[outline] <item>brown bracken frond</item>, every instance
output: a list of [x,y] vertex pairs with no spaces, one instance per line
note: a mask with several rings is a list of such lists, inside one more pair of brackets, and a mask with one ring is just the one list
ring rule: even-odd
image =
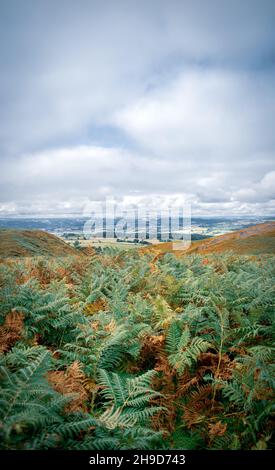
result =
[[[206,373],[210,372],[214,375],[217,370],[217,365],[219,361],[219,355],[211,352],[207,352],[205,353],[201,353],[199,358],[198,365],[197,375],[202,377]],[[218,375],[216,377],[224,380],[228,380],[232,378],[232,373],[235,366],[235,362],[231,360],[227,354],[222,354],[220,363]]]
[[224,424],[220,421],[215,422],[217,423],[213,423],[209,424],[209,435],[211,438],[223,436],[225,433],[227,429],[227,425],[225,422]]
[[155,430],[165,430],[172,433],[175,429],[176,418],[177,414],[176,391],[175,372],[169,363],[166,355],[161,350],[158,357],[157,355],[157,361],[155,365],[155,370],[159,372],[159,375],[154,379],[153,384],[154,388],[162,394],[162,397],[158,398],[154,404],[165,407],[165,413],[159,412],[154,415],[152,419],[152,425]]
[[138,363],[136,364],[139,370],[154,368],[157,363],[165,342],[165,338],[164,335],[151,335],[147,334],[143,339],[142,345],[139,357]]
[[5,352],[9,351],[19,338],[21,337],[24,325],[24,316],[21,312],[12,311],[6,316],[4,324],[0,328],[0,352]]
[[86,304],[85,310],[84,310],[87,315],[94,315],[92,314],[97,313],[100,311],[106,311],[107,309],[107,303],[105,300],[105,299],[100,298],[91,303],[87,305]]
[[196,390],[195,390],[190,393],[190,398],[188,402],[184,407],[184,415],[183,413],[184,420],[188,428],[190,428],[195,425],[205,422],[211,417],[221,410],[221,406],[216,401],[213,403],[211,398],[212,396],[212,387],[209,383],[205,385],[199,385]]
[[87,411],[86,402],[88,398],[88,394],[85,381],[85,375],[81,369],[81,365],[78,361],[74,361],[67,369],[66,371],[50,371],[47,376],[48,380],[56,391],[64,395],[76,394],[76,395],[72,400],[66,407],[66,411],[70,412],[77,411]]

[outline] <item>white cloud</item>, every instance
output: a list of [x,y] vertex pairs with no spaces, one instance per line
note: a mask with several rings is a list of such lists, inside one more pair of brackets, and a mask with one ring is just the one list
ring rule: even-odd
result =
[[0,182],[5,195],[0,209],[2,214],[30,213],[54,213],[58,214],[73,213],[82,213],[90,200],[99,200],[105,197],[118,197],[127,202],[147,201],[150,206],[165,203],[165,205],[190,202],[194,214],[234,214],[257,213],[263,209],[269,215],[274,209],[275,201],[269,200],[272,196],[274,172],[266,174],[252,189],[252,194],[245,189],[234,191],[227,180],[226,173],[219,172],[210,174],[204,169],[198,177],[196,168],[186,169],[184,160],[178,159],[172,162],[168,159],[152,159],[150,155],[131,152],[120,148],[107,148],[91,146],[79,146],[51,150],[22,155],[20,159],[6,161],[4,171],[0,177]]
[[[115,122],[146,148],[163,157],[180,158],[185,159],[187,165],[194,162],[194,157],[205,165],[211,164],[214,159],[216,166],[227,158],[229,166],[234,159],[251,158],[251,153],[259,150],[270,149],[274,144],[274,134],[271,123],[275,112],[275,92],[271,87],[269,79],[260,87],[261,77],[249,77],[245,74],[205,68],[185,71],[175,80],[144,95],[136,102],[116,114],[114,118]],[[259,88],[256,96],[255,89]]]
[[270,200],[275,200],[275,171],[272,171],[264,175],[264,176],[260,181],[253,184],[249,187],[241,188],[233,193],[233,199],[238,201],[259,202],[266,202]]

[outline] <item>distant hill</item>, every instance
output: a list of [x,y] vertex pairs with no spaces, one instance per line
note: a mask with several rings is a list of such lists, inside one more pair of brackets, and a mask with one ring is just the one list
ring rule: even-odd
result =
[[[186,250],[178,250],[173,252],[177,255],[183,255],[196,253],[200,254],[221,253],[228,251],[232,251],[238,254],[244,254],[253,255],[269,253],[271,254],[275,254],[275,222],[268,222],[266,223],[260,224],[242,229],[237,231],[217,236],[202,240],[192,242],[191,247]],[[142,249],[144,252],[149,250],[155,252],[156,254],[170,252],[172,251],[172,242],[168,242],[148,247]]]
[[82,255],[79,251],[67,244],[56,236],[43,231],[37,230],[2,229],[0,229],[0,257],[4,258],[13,257],[47,256],[57,256],[78,255]]

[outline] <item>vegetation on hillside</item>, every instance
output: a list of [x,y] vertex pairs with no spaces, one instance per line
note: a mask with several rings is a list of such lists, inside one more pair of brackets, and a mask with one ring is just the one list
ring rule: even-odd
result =
[[232,250],[236,253],[241,254],[249,254],[254,255],[266,253],[275,254],[275,222],[273,221],[255,225],[236,231],[196,242],[192,245],[188,251],[189,255],[191,253],[205,254],[210,253],[220,253],[226,250]]
[[51,257],[60,256],[77,255],[78,251],[53,234],[40,230],[31,230],[9,229],[0,229],[0,254],[1,258],[18,257],[47,256]]
[[272,256],[238,256],[232,253],[205,256],[193,255],[180,259],[171,254],[156,255],[149,252],[104,248],[100,253],[85,257],[69,257],[57,259],[27,259],[19,261],[7,260],[0,265],[0,378],[1,382],[0,439],[2,449],[264,449],[272,447],[272,429],[274,376],[273,347],[274,280],[275,262]]

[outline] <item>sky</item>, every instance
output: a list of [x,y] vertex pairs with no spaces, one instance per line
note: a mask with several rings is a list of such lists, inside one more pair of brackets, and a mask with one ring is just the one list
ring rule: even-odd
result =
[[161,199],[170,203],[181,200],[190,203],[193,215],[275,215],[275,0],[77,0],[0,0],[0,216],[82,214],[89,201],[115,197],[124,200],[152,202]]

